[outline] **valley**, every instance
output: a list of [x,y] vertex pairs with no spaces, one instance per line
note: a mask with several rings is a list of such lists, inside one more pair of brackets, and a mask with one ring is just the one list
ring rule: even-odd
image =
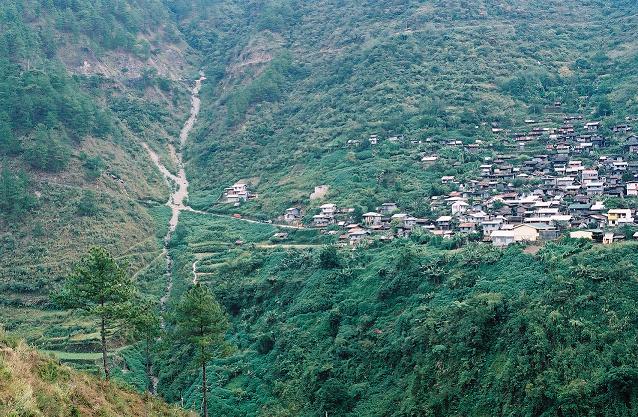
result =
[[[0,7],[0,415],[202,415],[239,417],[594,416],[633,416],[638,406],[637,278],[638,248],[638,48],[638,11],[634,0],[497,1],[211,0],[10,0]],[[105,249],[112,274],[127,290],[113,289],[113,307],[82,308],[64,302],[69,281],[88,265],[86,255],[94,245]],[[98,381],[109,365],[112,382]]]
[[164,248],[162,253],[166,258],[166,275],[167,279],[166,292],[160,299],[160,310],[164,311],[167,300],[171,293],[173,285],[172,272],[172,262],[168,248],[169,243],[175,230],[178,225],[180,213],[185,210],[193,210],[184,202],[188,202],[188,187],[189,183],[185,172],[182,154],[190,133],[197,119],[200,109],[200,102],[199,93],[202,83],[206,79],[202,72],[196,81],[191,93],[191,107],[189,116],[180,133],[176,150],[174,143],[168,142],[169,154],[177,171],[177,175],[172,174],[160,161],[158,155],[154,152],[144,143],[144,149],[148,152],[151,159],[163,176],[171,192],[167,205],[171,210],[171,215],[168,225],[168,229],[164,239]]

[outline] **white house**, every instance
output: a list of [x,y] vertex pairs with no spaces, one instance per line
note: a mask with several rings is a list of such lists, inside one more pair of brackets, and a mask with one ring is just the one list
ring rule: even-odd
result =
[[451,206],[452,214],[454,215],[462,213],[465,213],[469,205],[467,202],[463,201],[455,201]]
[[494,246],[504,247],[516,242],[533,242],[539,239],[539,233],[537,229],[528,225],[518,225],[511,229],[505,230],[498,230],[493,232],[490,237]]
[[315,227],[325,227],[335,222],[333,217],[329,217],[322,214],[318,214],[318,215],[313,216],[313,223]]
[[502,227],[503,221],[499,219],[496,219],[492,220],[488,220],[481,222],[481,226],[483,230],[484,235],[489,236],[494,232],[498,230]]
[[335,204],[327,203],[329,204],[324,204],[320,206],[321,214],[327,217],[333,218],[335,216],[336,210],[336,206]]
[[574,231],[570,232],[570,238],[575,239],[582,239],[593,240],[593,232],[589,231]]
[[398,210],[397,204],[392,202],[387,202],[385,203],[384,203],[378,208],[382,215],[388,215]]
[[382,222],[382,215],[378,213],[374,212],[370,212],[363,214],[363,216],[364,224],[368,227],[377,227],[381,226]]
[[634,221],[631,209],[610,209],[607,214],[607,218],[609,226],[617,226],[625,224],[632,224]]
[[591,182],[595,182],[599,181],[599,175],[597,170],[591,169],[587,169],[582,171],[581,172],[581,179],[583,184],[585,185]]
[[585,184],[586,194],[589,196],[598,195],[602,195],[604,192],[604,183],[600,181],[593,181]]
[[243,182],[237,182],[231,186],[225,189],[224,194],[224,198],[227,203],[233,203],[238,204],[238,203],[247,201],[250,196],[250,194],[247,188],[247,184]]

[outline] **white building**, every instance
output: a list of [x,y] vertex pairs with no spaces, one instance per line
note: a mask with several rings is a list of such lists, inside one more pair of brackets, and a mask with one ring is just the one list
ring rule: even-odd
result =
[[539,233],[537,229],[528,225],[518,225],[511,229],[505,230],[498,230],[493,232],[490,237],[494,246],[504,247],[516,242],[535,242],[539,237]]
[[632,224],[634,221],[631,209],[610,209],[607,214],[607,218],[609,226],[618,226],[628,224]]
[[451,206],[452,214],[454,215],[466,212],[469,206],[468,202],[462,201],[455,201]]

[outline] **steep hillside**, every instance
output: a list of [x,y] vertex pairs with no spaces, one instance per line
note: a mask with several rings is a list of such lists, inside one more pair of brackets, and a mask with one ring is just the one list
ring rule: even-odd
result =
[[[461,218],[435,223],[444,200],[460,202],[451,192],[480,181],[480,166],[488,160],[509,172],[489,172],[486,189],[468,191],[467,203],[482,220],[529,215],[531,206],[492,198],[506,188],[516,196],[537,191],[543,173],[578,172],[595,165],[617,192],[606,207],[637,207],[638,197],[622,199],[626,184],[638,178],[638,151],[629,153],[621,142],[638,122],[638,11],[635,0],[196,0],[5,0],[0,7],[0,325],[65,363],[94,372],[101,354],[98,318],[58,309],[52,292],[91,245],[104,245],[131,276],[141,296],[112,307],[118,318],[104,332],[113,379],[199,411],[207,368],[211,415],[245,417],[586,416],[625,417],[638,410],[637,242],[606,245],[559,236],[567,230],[557,227],[551,242],[529,247],[516,243],[501,249],[479,241],[488,235],[474,229],[446,235]],[[65,368],[0,335],[0,415],[181,415],[158,402]],[[179,336],[175,308],[184,293],[197,282],[212,289],[232,324],[225,337]],[[585,122],[597,120],[608,144],[577,155],[580,169],[561,165],[549,131],[575,119],[586,138]],[[537,209],[569,208],[582,187],[571,184],[559,190],[557,178]],[[357,228],[365,213],[390,200],[406,215],[390,220],[388,210],[380,227]],[[220,201],[224,188],[243,180],[255,198],[236,204]],[[325,228],[307,227],[321,204],[338,213]],[[292,206],[301,208],[300,225],[270,223]],[[546,141],[517,142],[517,133],[527,131],[546,128]],[[514,171],[538,155],[545,168],[520,177]],[[604,239],[631,240],[636,230],[629,225],[611,230]],[[611,220],[582,202],[595,226]],[[150,317],[144,337],[133,322],[142,311]],[[208,368],[204,346],[223,339],[231,346],[213,346]],[[361,246],[352,236],[371,236]]]
[[[233,324],[229,339],[238,350],[232,357],[214,362],[215,385],[211,393],[211,409],[226,416],[402,416],[632,416],[638,404],[636,319],[638,247],[636,243],[605,247],[569,240],[548,244],[535,255],[519,246],[501,250],[477,243],[458,250],[446,250],[444,240],[425,236],[355,251],[333,252],[329,249],[236,249],[226,264],[208,267],[197,249],[201,233],[189,223],[177,261],[176,269],[184,281],[190,280],[192,259],[201,259],[200,281],[210,285],[229,314]],[[197,404],[196,388],[202,376],[185,368],[190,353],[171,350],[165,354],[160,374],[160,391],[170,400],[183,396],[186,404]]]
[[[152,0],[125,1],[57,1],[30,0],[1,2],[0,11],[0,289],[0,319],[9,329],[18,328],[29,340],[49,349],[56,349],[67,343],[58,338],[66,331],[53,330],[51,324],[76,327],[77,321],[56,312],[42,312],[49,304],[49,291],[69,270],[69,266],[92,245],[104,245],[124,263],[129,263],[131,273],[161,265],[159,235],[167,213],[162,206],[169,196],[166,186],[141,144],[146,142],[171,166],[166,144],[177,137],[189,110],[189,91],[196,72],[193,57],[162,2]],[[149,287],[158,297],[162,290],[161,275],[153,274]],[[31,320],[48,323],[49,327],[33,326]],[[148,279],[142,273],[139,277],[142,286]]]
[[[494,123],[503,128],[520,128],[526,118],[556,119],[571,114],[600,118],[607,127],[638,113],[635,66],[635,3],[624,1],[512,1],[421,2],[413,1],[282,1],[245,5],[241,2],[214,2],[209,11],[214,16],[207,19],[194,12],[184,26],[194,28],[189,35],[199,40],[191,43],[213,59],[207,60],[209,74],[218,76],[218,85],[209,84],[206,123],[202,123],[197,145],[191,146],[192,203],[202,209],[229,210],[217,201],[224,188],[241,179],[249,182],[260,197],[240,210],[272,218],[293,204],[313,208],[320,202],[308,200],[315,186],[325,184],[331,186],[325,200],[342,205],[358,204],[370,210],[385,200],[399,201],[402,208],[412,213],[422,213],[422,198],[442,192],[435,183],[443,174],[464,177],[475,174],[482,158],[504,149],[509,138],[491,132]],[[472,144],[478,138],[487,146],[477,154],[465,155],[444,146],[450,139]],[[422,156],[435,153],[440,157],[438,165],[428,170],[419,162]],[[382,139],[379,146],[371,147],[366,138],[375,133]],[[226,27],[250,27],[249,32],[227,31]],[[388,143],[388,137],[405,135],[398,143]],[[553,104],[559,100],[563,106],[557,111]]]
[[4,416],[115,416],[125,417],[136,416],[165,417],[192,416],[194,415],[171,407],[151,396],[143,397],[127,388],[104,382],[61,365],[51,358],[44,357],[21,342],[7,337],[0,332],[0,414]]

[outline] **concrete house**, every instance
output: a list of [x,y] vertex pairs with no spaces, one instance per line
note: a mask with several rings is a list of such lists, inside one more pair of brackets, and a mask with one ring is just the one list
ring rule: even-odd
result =
[[624,146],[627,152],[632,153],[638,153],[638,136],[632,135],[625,140]]
[[364,223],[367,227],[373,228],[377,228],[382,226],[382,215],[378,213],[374,212],[369,212],[362,215]]
[[626,192],[627,196],[638,196],[638,182],[628,182],[626,185]]
[[535,216],[541,218],[551,218],[551,217],[559,214],[559,208],[553,207],[540,207],[535,210],[534,213]]
[[406,229],[412,229],[417,224],[417,219],[404,213],[398,213],[391,216],[391,221],[401,228]]
[[247,184],[243,182],[237,182],[230,187],[225,188],[224,194],[224,198],[225,202],[238,204],[238,203],[247,201],[250,197]]
[[476,223],[472,222],[463,222],[465,223],[460,223],[458,227],[460,233],[472,233],[476,232]]
[[565,189],[570,186],[573,185],[575,178],[573,177],[561,177],[556,179],[556,186],[560,189]]
[[498,230],[493,232],[490,237],[494,246],[504,247],[517,242],[534,242],[538,240],[539,236],[539,232],[535,227],[527,225],[519,225],[507,230]]
[[369,234],[370,233],[366,230],[361,228],[352,228],[348,233],[348,237],[349,243],[351,246],[355,246],[360,244],[364,242]]
[[614,233],[610,232],[604,234],[602,242],[605,245],[609,245],[621,240],[624,239],[624,235],[615,235]]
[[319,228],[326,227],[334,223],[334,217],[329,217],[322,214],[318,214],[318,215],[313,216],[313,224],[314,226]]
[[603,202],[601,201],[596,201],[590,208],[591,211],[595,213],[602,213],[606,208]]
[[421,161],[425,167],[427,167],[431,166],[437,162],[438,158],[437,156],[423,156],[421,159]]
[[449,230],[451,229],[451,225],[452,217],[450,216],[440,216],[436,221],[436,223],[439,229],[444,230]]
[[630,125],[626,124],[620,124],[622,125],[617,125],[612,127],[612,131],[615,133],[624,133],[628,132],[632,130],[632,128]]
[[586,169],[581,171],[580,176],[581,174],[581,183],[586,185],[590,182],[595,182],[599,181],[599,175],[597,170],[591,169]]
[[320,206],[321,214],[327,217],[334,218],[334,217],[336,213],[337,209],[335,204],[327,203],[329,204],[324,204]]
[[586,194],[588,196],[600,195],[604,194],[605,190],[605,186],[604,182],[598,181],[593,181],[585,184]]
[[589,131],[595,132],[596,131],[601,127],[601,123],[599,122],[589,122],[584,125],[584,128]]
[[612,169],[614,174],[621,175],[626,171],[627,171],[628,166],[628,162],[620,160],[617,160],[612,162]]
[[451,206],[452,214],[454,215],[461,214],[466,212],[469,206],[468,202],[462,201],[455,201]]
[[589,231],[572,231],[574,232],[570,232],[570,238],[575,239],[580,239],[593,240],[593,232]]
[[501,229],[502,225],[503,225],[503,221],[499,219],[496,219],[492,220],[486,220],[482,222],[481,223],[481,227],[485,236],[489,236],[494,232],[500,229]]
[[632,224],[634,221],[631,209],[610,209],[607,213],[607,221],[609,225],[613,227],[616,226],[628,224]]
[[398,210],[397,204],[392,202],[387,202],[382,204],[379,208],[380,213],[383,215],[389,215]]

